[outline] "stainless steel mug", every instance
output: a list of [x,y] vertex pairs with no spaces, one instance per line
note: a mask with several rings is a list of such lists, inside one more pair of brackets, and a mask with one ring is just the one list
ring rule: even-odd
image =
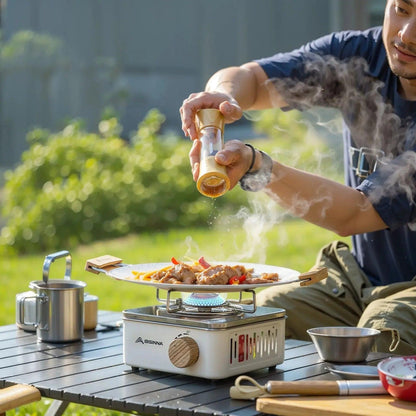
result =
[[[36,293],[32,291],[21,293],[16,295],[16,325],[25,331],[36,332],[38,317],[36,297]],[[72,257],[68,251],[64,250],[56,253],[51,254],[45,257],[43,268],[43,277],[44,281],[47,281],[49,277],[49,269],[52,262],[61,257],[66,257],[65,272],[64,279],[71,279],[72,261]]]
[[[46,255],[43,268],[43,280],[35,281],[30,282],[29,286],[35,294],[27,296],[21,294],[18,300],[16,321],[20,327],[31,328],[35,329],[39,340],[49,342],[67,342],[76,341],[82,339],[83,334],[84,316],[84,290],[86,283],[79,281],[70,279],[71,269],[71,257],[68,251],[64,250],[47,256]],[[49,280],[49,269],[51,265],[56,259],[61,257],[66,257],[66,271],[64,280]],[[35,318],[29,316],[30,320],[36,321],[32,323],[25,317],[26,303],[31,303],[35,299],[36,307]]]
[[36,297],[38,316],[36,332],[39,340],[49,342],[67,342],[80,340],[83,336],[84,312],[84,288],[87,284],[81,281],[69,280],[50,280],[46,283],[43,281],[34,281],[30,282],[30,288],[35,291]]

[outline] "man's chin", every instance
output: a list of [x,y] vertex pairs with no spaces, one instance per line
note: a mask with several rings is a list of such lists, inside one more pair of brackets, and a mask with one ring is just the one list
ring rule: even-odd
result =
[[410,81],[416,80],[416,73],[409,73],[403,72],[405,73],[396,73],[396,74],[399,78],[404,79]]
[[403,68],[403,66],[401,65],[396,65],[391,68],[393,73],[397,76],[402,79],[411,80],[416,80],[416,67],[412,70]]

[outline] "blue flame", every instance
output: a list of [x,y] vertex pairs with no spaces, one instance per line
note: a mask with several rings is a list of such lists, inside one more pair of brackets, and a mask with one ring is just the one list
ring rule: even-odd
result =
[[184,305],[199,307],[217,307],[223,305],[225,302],[225,298],[215,293],[193,293],[183,300]]

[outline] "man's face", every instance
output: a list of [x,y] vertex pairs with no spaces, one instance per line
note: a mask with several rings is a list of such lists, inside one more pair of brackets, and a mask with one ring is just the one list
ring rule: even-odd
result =
[[393,72],[403,80],[416,80],[416,0],[387,0],[383,28],[383,39],[386,50],[389,63]]

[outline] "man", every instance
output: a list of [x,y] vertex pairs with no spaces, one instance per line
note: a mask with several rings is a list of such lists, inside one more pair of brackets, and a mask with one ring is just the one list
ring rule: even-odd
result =
[[395,352],[403,355],[416,353],[416,146],[415,138],[416,104],[416,0],[387,0],[383,26],[365,31],[349,31],[330,34],[289,53],[280,54],[236,67],[225,68],[212,76],[203,92],[192,94],[184,101],[180,110],[183,130],[193,141],[190,158],[194,180],[198,175],[200,142],[194,120],[196,111],[201,108],[219,108],[228,123],[242,118],[242,111],[274,107],[301,109],[316,105],[339,108],[344,118],[345,185],[286,166],[253,147],[234,140],[226,143],[224,150],[216,154],[216,162],[226,166],[232,188],[239,183],[244,190],[255,191],[264,190],[281,205],[306,220],[344,236],[352,236],[353,251],[339,241],[330,244],[318,255],[317,264],[328,266],[329,276],[325,281],[306,287],[280,286],[264,290],[258,294],[258,304],[287,309],[287,336],[307,340],[306,329],[317,326],[355,326],[372,327],[383,331],[376,342],[379,351],[391,350],[391,333],[399,332],[401,341]]

